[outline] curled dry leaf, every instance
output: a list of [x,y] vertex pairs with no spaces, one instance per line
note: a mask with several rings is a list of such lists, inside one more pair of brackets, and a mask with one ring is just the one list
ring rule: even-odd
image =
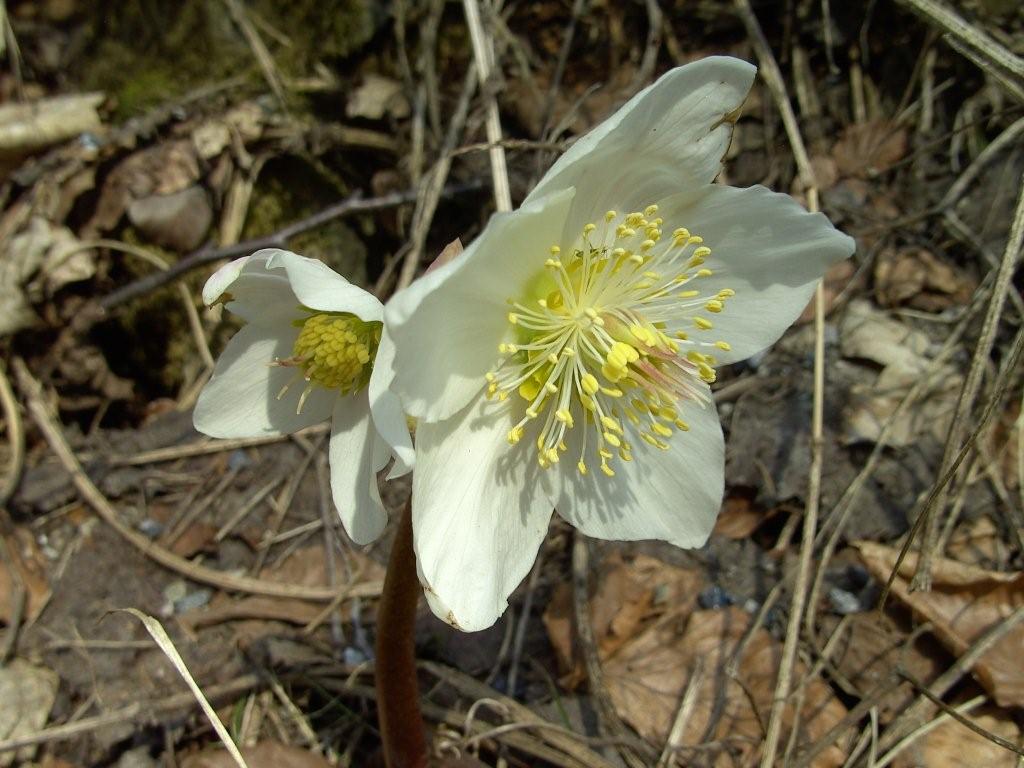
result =
[[751,499],[742,495],[727,495],[723,501],[723,505],[715,524],[714,533],[731,539],[738,540],[746,539],[766,521],[775,514],[775,510],[764,511],[756,507]]
[[9,624],[14,607],[12,600],[14,596],[14,586],[9,568],[15,568],[25,591],[25,601],[23,621],[33,623],[50,598],[50,592],[47,575],[47,562],[30,530],[19,526],[5,537],[7,550],[12,557],[6,568],[0,563],[0,622]]
[[839,172],[843,177],[870,177],[889,168],[904,157],[907,151],[908,141],[906,130],[882,119],[865,123],[852,124],[845,128],[840,138],[833,148],[832,154]]
[[968,302],[976,287],[975,281],[924,248],[911,247],[899,250],[885,249],[878,255],[874,271],[875,297],[879,304],[886,307],[909,306],[923,311],[938,312],[951,306],[964,305]]
[[[724,669],[751,623],[750,615],[736,606],[720,610],[703,610],[692,613],[687,621],[661,620],[622,646],[605,664],[606,684],[616,710],[641,736],[656,744],[665,744],[673,724],[681,698],[688,686],[698,658],[702,660],[704,670],[697,680],[696,703],[675,747],[681,749],[682,761],[686,765],[686,747],[701,747],[701,765],[755,765],[774,693],[782,646],[767,632],[759,628],[754,632],[739,663],[735,679]],[[806,745],[821,736],[844,717],[847,711],[821,679],[812,679],[807,682],[800,726],[800,743]],[[816,766],[841,766],[845,758],[844,751],[835,745],[822,752],[812,764]],[[794,672],[794,680],[805,680],[809,672],[799,663]],[[788,708],[783,719],[786,731],[793,721],[793,710]]]
[[[1024,603],[1024,573],[1003,573],[990,571],[942,558],[934,560],[932,590],[927,592],[910,592],[909,585],[917,564],[917,554],[909,553],[903,562],[893,583],[892,594],[917,614],[932,623],[936,636],[955,654],[960,655],[984,632],[1004,619]],[[1020,665],[1021,649],[1024,645],[1024,626],[1018,625],[981,657],[973,669],[974,675],[1000,706],[1021,706],[1024,702],[1024,668]],[[885,583],[895,567],[898,551],[877,543],[863,541],[856,544],[864,563],[876,578]]]

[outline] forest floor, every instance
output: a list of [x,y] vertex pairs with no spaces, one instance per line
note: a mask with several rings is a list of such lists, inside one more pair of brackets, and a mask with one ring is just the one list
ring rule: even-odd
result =
[[[457,237],[469,244],[494,212],[489,148],[504,148],[514,203],[521,200],[562,149],[668,68],[716,53],[756,62],[761,73],[740,115],[720,182],[766,185],[819,208],[857,241],[857,254],[825,275],[823,324],[812,306],[774,348],[720,371],[714,394],[727,436],[726,499],[710,544],[693,552],[658,543],[587,542],[556,516],[536,564],[492,630],[460,634],[422,609],[416,632],[423,706],[436,752],[506,766],[1018,766],[1024,743],[1024,432],[1020,255],[1024,224],[1024,9],[1014,0],[735,0],[482,2],[483,29],[497,64],[479,88],[463,4],[438,0],[204,0],[7,0],[0,25],[0,405],[0,765],[225,767],[233,764],[179,673],[127,607],[157,618],[252,768],[379,765],[372,663],[375,615],[394,525],[376,545],[359,549],[346,538],[330,501],[324,427],[280,439],[211,440],[195,432],[190,412],[237,320],[201,304],[201,284],[224,260],[275,244],[318,259],[386,301]],[[382,486],[390,510],[402,509],[410,484],[401,480]],[[490,144],[486,114],[496,102],[502,135]],[[575,617],[589,610],[592,632],[577,636]],[[811,419],[817,397],[825,404],[820,431]],[[815,387],[818,344],[825,378]]]

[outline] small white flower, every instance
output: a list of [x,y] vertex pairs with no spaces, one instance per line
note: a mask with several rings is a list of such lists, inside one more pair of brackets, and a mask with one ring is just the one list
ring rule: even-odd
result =
[[422,582],[434,612],[465,631],[489,627],[504,610],[510,593],[528,571],[547,529],[552,508],[588,535],[617,540],[661,539],[683,547],[702,546],[711,532],[723,493],[723,436],[709,388],[716,366],[745,358],[774,342],[802,311],[828,264],[851,255],[855,245],[821,214],[809,214],[791,198],[760,187],[741,189],[712,184],[730,141],[732,122],[755,76],[755,67],[736,59],[713,57],[671,71],[566,151],[516,213],[495,215],[479,238],[459,257],[428,274],[389,302],[384,315],[396,347],[394,389],[419,423],[413,492],[414,538]]
[[332,495],[346,531],[357,544],[369,543],[381,534],[387,519],[378,491],[376,473],[394,456],[395,462],[389,478],[408,472],[414,458],[406,421],[397,397],[388,388],[394,349],[382,326],[382,305],[374,296],[350,283],[322,263],[283,250],[265,249],[225,265],[209,278],[202,294],[207,305],[224,300],[227,308],[248,322],[229,342],[219,359],[212,377],[200,395],[193,416],[196,429],[212,437],[227,438],[285,434],[331,419],[332,425],[329,447]]

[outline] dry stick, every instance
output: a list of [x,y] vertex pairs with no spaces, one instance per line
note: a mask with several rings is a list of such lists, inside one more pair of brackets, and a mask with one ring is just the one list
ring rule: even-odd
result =
[[406,503],[392,547],[377,616],[375,685],[377,693],[378,718],[386,766],[390,768],[425,768],[429,755],[420,706],[414,643],[416,608],[421,590],[417,575],[413,538],[411,501]]
[[878,608],[883,608],[901,565],[915,536],[919,531],[925,516],[934,507],[937,497],[944,492],[963,461],[972,450],[981,433],[986,429],[991,418],[1012,382],[1012,377],[1024,351],[1024,325],[1018,330],[1006,360],[1006,364],[997,381],[992,395],[975,427],[970,434],[961,449],[953,459],[948,470],[941,476],[924,503],[922,514],[918,516],[910,530],[898,556],[892,571],[879,599]]
[[993,743],[1024,758],[1024,749],[980,726],[962,715],[928,690],[923,684],[912,675],[904,671],[899,673],[901,677],[910,683],[922,695],[946,714],[964,726]]
[[[1002,259],[993,288],[992,296],[974,352],[972,363],[960,394],[948,433],[938,474],[941,478],[949,470],[958,451],[967,427],[967,419],[973,408],[992,349],[1001,316],[1024,239],[1024,185],[1018,195],[1016,211]],[[931,589],[931,566],[938,530],[937,522],[945,506],[947,486],[944,482],[937,486],[937,492],[930,495],[928,501],[919,514],[894,569],[898,570],[914,536],[923,521],[924,535],[916,570],[910,589]]]
[[[563,38],[551,83],[545,96],[541,113],[539,139],[543,140],[547,138],[557,92],[562,80],[578,22],[585,12],[589,0],[574,0],[570,20]],[[542,155],[537,155],[537,172],[539,176]]]
[[[447,132],[440,156],[431,170],[424,176],[419,187],[419,195],[413,221],[413,233],[410,246],[404,258],[396,287],[398,291],[408,286],[414,278],[422,257],[427,235],[433,220],[445,181],[451,166],[453,152],[467,120],[471,101],[476,89],[476,71],[475,64],[468,67],[459,101],[449,123]],[[384,288],[378,280],[378,293]]]
[[486,129],[488,141],[492,146],[489,150],[496,208],[500,212],[512,211],[511,197],[505,153],[501,145],[502,131],[497,101],[491,86],[491,75],[496,63],[493,42],[486,33],[481,22],[478,0],[463,0],[463,8],[470,34],[480,86],[486,107]]
[[[138,702],[114,711],[42,730],[35,733],[0,742],[0,754],[25,747],[69,739],[112,725],[135,721],[151,723],[158,722],[159,716],[197,707],[197,701],[191,692],[183,692],[158,701],[148,702]],[[208,687],[205,692],[207,699],[222,700],[248,692],[260,686],[263,682],[258,675],[245,675],[227,683]]]
[[[192,580],[226,590],[282,598],[327,602],[335,598],[336,591],[325,587],[309,587],[268,581],[225,573],[189,561],[172,553],[131,528],[121,521],[112,505],[87,476],[67,442],[43,398],[42,386],[33,377],[20,359],[15,359],[14,368],[19,386],[27,396],[29,412],[52,450],[70,476],[80,495],[108,525],[143,554],[159,564]],[[352,589],[348,594],[361,597],[379,596],[381,588],[380,582],[369,582]]]
[[[595,702],[600,720],[605,728],[616,738],[628,733],[617,713],[605,685],[596,641],[594,637],[590,614],[588,591],[589,561],[588,542],[583,534],[576,530],[572,553],[574,616],[577,635],[584,659],[591,695]],[[635,750],[626,745],[619,745],[619,754],[630,768],[643,768],[645,763]]]
[[[896,744],[878,760],[869,763],[870,768],[886,768],[903,750],[941,725],[951,718],[950,714],[944,713],[938,717],[922,724],[915,728]],[[952,709],[960,715],[967,714],[985,703],[986,699],[985,695],[981,694],[970,699]]]
[[1014,98],[1019,101],[1024,102],[1024,87],[1012,80],[990,61],[979,54],[950,35],[944,35],[943,39],[955,50],[973,63]]
[[908,6],[915,12],[938,26],[950,35],[976,51],[980,55],[1019,78],[1024,79],[1024,61],[990,36],[969,23],[949,8],[933,0],[897,0],[902,4]]
[[[205,439],[192,443],[155,449],[125,456],[113,456],[107,462],[109,466],[138,466],[231,451],[246,448],[268,445],[288,440],[292,435],[283,434],[264,437],[226,439]],[[329,424],[318,424],[293,434],[309,437],[329,431]]]
[[6,474],[0,487],[0,508],[4,507],[13,495],[19,484],[24,465],[25,449],[25,436],[18,403],[13,392],[8,378],[4,368],[0,365],[0,405],[3,409],[10,452]]
[[702,657],[696,657],[694,663],[690,677],[681,699],[661,755],[655,768],[668,768],[672,763],[677,744],[681,743],[686,727],[695,708],[697,699],[704,677],[704,661]]
[[[797,577],[794,587],[780,667],[760,764],[764,768],[772,767],[778,749],[786,703],[790,693],[802,618],[806,604],[818,518],[823,460],[824,362],[824,322],[825,306],[822,285],[819,280],[815,294],[815,329],[814,392],[811,437],[811,456],[808,480],[808,488]],[[808,207],[812,212],[818,210],[818,190],[815,178],[781,72],[748,0],[735,0],[735,4],[761,65],[761,75],[769,88],[780,112],[799,172],[807,189]]]
[[[220,247],[206,245],[177,261],[166,270],[142,277],[105,296],[99,303],[100,309],[107,311],[171,282],[189,271],[220,260],[245,255],[262,248],[286,248],[289,239],[334,220],[355,214],[384,210],[416,201],[420,195],[419,188],[372,198],[363,199],[359,192],[308,217],[299,220],[271,234]],[[443,197],[479,189],[480,183],[452,185],[442,190]]]

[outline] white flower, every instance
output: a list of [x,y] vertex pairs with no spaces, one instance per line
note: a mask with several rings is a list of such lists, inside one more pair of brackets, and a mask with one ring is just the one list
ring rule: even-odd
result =
[[661,539],[683,547],[702,546],[711,532],[723,491],[723,436],[709,389],[716,366],[743,359],[773,343],[801,312],[828,264],[851,255],[855,244],[820,214],[809,214],[790,198],[757,186],[743,190],[715,184],[737,111],[754,79],[755,67],[736,59],[714,57],[670,71],[561,156],[517,212],[495,215],[474,243],[450,263],[426,275],[387,304],[384,317],[396,347],[393,388],[418,424],[413,495],[414,538],[422,583],[434,612],[465,631],[489,627],[507,606],[507,597],[527,573],[548,527],[552,508],[588,535],[618,540]]
[[320,262],[283,250],[265,249],[225,265],[209,278],[202,294],[207,305],[223,300],[228,308],[248,323],[229,341],[196,405],[193,422],[198,430],[213,437],[226,438],[286,434],[331,419],[332,425],[329,447],[332,495],[347,533],[360,545],[378,538],[387,521],[378,491],[376,473],[394,456],[395,462],[389,478],[408,472],[414,459],[406,421],[397,397],[389,389],[393,345],[382,330],[382,305],[374,296],[351,284]]

